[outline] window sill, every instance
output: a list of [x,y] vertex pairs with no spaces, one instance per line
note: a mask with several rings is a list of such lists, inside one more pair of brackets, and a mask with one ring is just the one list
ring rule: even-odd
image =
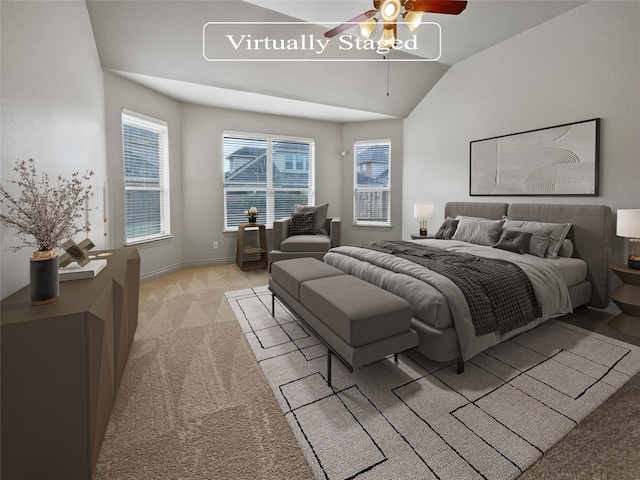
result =
[[354,223],[353,222],[352,227],[359,228],[367,228],[380,229],[384,229],[391,230],[393,227],[393,225],[387,224],[365,223]]
[[164,236],[155,238],[136,241],[131,241],[126,243],[124,247],[148,248],[168,244],[174,237],[171,235]]

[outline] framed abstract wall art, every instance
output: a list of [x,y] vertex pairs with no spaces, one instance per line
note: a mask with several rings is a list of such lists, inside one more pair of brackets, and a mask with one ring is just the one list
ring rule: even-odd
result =
[[470,196],[597,196],[599,181],[599,128],[600,118],[474,141],[470,141]]

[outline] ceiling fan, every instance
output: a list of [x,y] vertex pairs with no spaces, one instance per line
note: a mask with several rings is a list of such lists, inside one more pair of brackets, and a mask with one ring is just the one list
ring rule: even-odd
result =
[[396,42],[398,17],[402,16],[404,22],[412,32],[420,25],[424,13],[434,13],[458,15],[465,9],[467,4],[467,0],[373,0],[374,8],[324,33],[325,38],[332,38],[347,30],[357,23],[360,27],[361,34],[368,39],[376,27],[378,21],[375,16],[379,13],[384,23],[383,33],[379,42],[381,46],[393,48]]

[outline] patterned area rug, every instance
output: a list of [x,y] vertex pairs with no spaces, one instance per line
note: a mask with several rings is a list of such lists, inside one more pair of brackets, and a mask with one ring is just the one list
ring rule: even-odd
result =
[[252,349],[316,478],[337,479],[419,478],[424,479],[514,479],[640,370],[640,348],[557,321],[550,321],[482,353],[466,362],[464,374],[456,374],[455,365],[436,363],[413,351],[400,355],[397,364],[392,357],[355,370],[352,375],[339,361],[333,361],[332,388],[326,385],[326,349],[283,306],[276,302],[276,319],[271,316],[271,295],[265,286],[225,294]]

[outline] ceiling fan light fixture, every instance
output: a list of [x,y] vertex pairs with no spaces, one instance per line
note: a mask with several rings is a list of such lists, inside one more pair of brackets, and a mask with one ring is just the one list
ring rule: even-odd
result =
[[369,38],[375,29],[377,24],[377,22],[375,18],[369,18],[364,22],[360,23],[360,29],[361,35],[365,37],[365,38]]
[[389,27],[385,26],[381,37],[378,43],[381,47],[388,48],[393,48],[395,45],[395,35],[393,27]]
[[404,21],[411,32],[413,32],[421,23],[423,16],[423,12],[409,11],[404,14]]
[[388,22],[394,21],[400,12],[401,6],[400,0],[384,0],[380,8],[380,12],[383,19]]

